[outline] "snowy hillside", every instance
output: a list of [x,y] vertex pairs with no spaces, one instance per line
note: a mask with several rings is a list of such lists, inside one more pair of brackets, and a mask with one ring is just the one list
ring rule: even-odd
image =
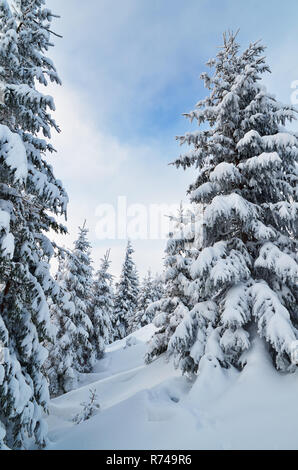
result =
[[[50,406],[49,427],[50,449],[298,449],[298,413],[297,404],[298,374],[283,375],[272,368],[271,360],[264,350],[261,341],[254,344],[247,365],[241,374],[216,368],[210,362],[211,371],[207,363],[203,370],[200,382],[190,383],[175,370],[171,363],[166,363],[163,356],[149,365],[144,365],[143,358],[146,351],[146,343],[154,331],[154,326],[148,325],[134,334],[136,341],[132,346],[126,347],[126,340],[117,341],[108,347],[105,357],[96,364],[95,373],[83,375],[80,388],[53,400]],[[88,400],[90,387],[96,388],[101,408],[97,415],[79,425],[73,424],[72,419],[82,408],[80,403]],[[204,369],[208,372],[204,378]]]

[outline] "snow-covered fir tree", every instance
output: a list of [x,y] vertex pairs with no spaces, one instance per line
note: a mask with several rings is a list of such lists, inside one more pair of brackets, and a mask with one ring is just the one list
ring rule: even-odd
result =
[[47,427],[44,421],[44,413],[47,409],[49,395],[47,381],[42,370],[47,354],[42,342],[51,337],[50,318],[47,298],[56,295],[56,284],[50,274],[49,265],[54,249],[47,235],[50,229],[60,232],[66,231],[56,220],[56,215],[64,215],[66,211],[67,197],[60,181],[56,180],[46,154],[54,151],[50,143],[51,129],[59,130],[50,113],[54,108],[53,99],[37,90],[36,84],[47,85],[49,81],[60,83],[55,67],[47,55],[51,42],[50,26],[53,15],[44,5],[44,0],[32,0],[12,1],[0,0],[0,7],[0,178],[0,339],[4,346],[4,362],[0,366],[0,448],[6,446],[15,449],[26,448],[28,438],[34,438],[38,446],[44,446],[46,442]]
[[153,292],[152,296],[154,300],[154,302],[159,300],[163,297],[165,290],[163,275],[158,274],[157,273],[153,279],[153,283],[152,288]]
[[80,424],[80,423],[89,419],[93,416],[99,411],[100,407],[99,403],[98,402],[98,396],[95,388],[89,390],[89,401],[81,403],[82,409],[81,411],[74,416],[72,421],[76,424]]
[[138,298],[137,311],[134,317],[130,331],[133,332],[148,324],[152,322],[153,318],[153,309],[147,309],[151,304],[160,300],[163,294],[163,283],[160,276],[156,275],[153,279],[150,269],[147,274],[143,279],[140,286],[139,294]]
[[76,387],[77,383],[77,372],[74,367],[75,347],[77,336],[77,329],[74,322],[75,306],[71,299],[71,294],[67,292],[63,277],[63,264],[66,256],[70,256],[69,251],[59,248],[60,261],[60,265],[56,275],[57,287],[58,288],[56,296],[50,302],[51,322],[55,329],[53,341],[47,344],[47,348],[49,352],[48,358],[45,364],[46,374],[49,382],[50,396],[56,396],[68,392]]
[[176,329],[183,319],[188,313],[191,306],[191,299],[185,293],[189,280],[189,266],[192,260],[192,254],[190,248],[194,238],[194,225],[191,213],[184,213],[182,205],[176,217],[171,217],[174,227],[172,232],[170,232],[169,237],[165,251],[165,270],[164,274],[165,286],[164,294],[162,298],[147,307],[147,315],[154,319],[153,322],[158,329],[151,340],[149,346],[145,359],[146,362],[149,363],[168,349],[169,342]]
[[93,327],[91,342],[96,353],[96,358],[99,359],[104,355],[105,345],[111,343],[114,338],[112,323],[114,312],[114,295],[112,285],[113,276],[109,272],[111,262],[109,258],[110,254],[110,250],[108,250],[101,261],[101,266],[97,273],[93,284],[92,295],[92,299],[89,316],[91,320]]
[[296,118],[294,107],[281,104],[274,96],[269,94],[260,82],[262,75],[269,70],[264,57],[264,47],[258,42],[252,44],[241,54],[234,34],[224,35],[224,43],[216,58],[207,63],[214,71],[212,75],[202,74],[206,86],[210,91],[210,96],[198,103],[195,110],[187,114],[191,121],[195,120],[205,128],[187,134],[179,138],[181,144],[187,143],[192,148],[175,162],[178,167],[195,166],[198,170],[196,180],[189,188],[191,200],[204,205],[204,217],[205,231],[202,248],[190,268],[192,281],[189,285],[188,292],[195,302],[194,307],[177,329],[171,340],[171,346],[182,360],[181,367],[183,371],[200,371],[205,365],[242,368],[245,363],[245,356],[255,335],[259,335],[265,342],[276,368],[285,371],[295,370],[296,365],[291,363],[291,347],[297,336],[298,303],[297,226],[297,173],[298,141],[297,136],[285,128],[286,123]]
[[59,278],[68,293],[70,293],[70,299],[73,303],[75,307],[73,318],[73,322],[76,328],[76,336],[74,346],[74,359],[73,366],[76,371],[84,373],[91,372],[95,362],[95,351],[92,345],[91,340],[93,333],[93,326],[88,314],[91,308],[92,290],[93,280],[92,276],[93,272],[91,262],[90,244],[87,238],[88,230],[84,222],[83,227],[79,227],[79,234],[77,239],[74,244],[74,248],[72,252],[66,252],[65,260],[60,263],[60,269]]
[[138,276],[135,264],[132,258],[132,254],[134,253],[131,242],[128,240],[125,257],[119,282],[117,285],[115,300],[114,319],[115,323],[114,325],[115,339],[121,339],[127,336],[129,330],[132,324],[137,308],[137,302],[139,290],[139,283]]

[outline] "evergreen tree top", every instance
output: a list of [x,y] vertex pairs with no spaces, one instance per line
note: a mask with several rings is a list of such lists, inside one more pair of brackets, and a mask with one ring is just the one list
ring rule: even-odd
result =
[[88,239],[88,234],[89,230],[86,226],[86,221],[85,221],[82,227],[79,227],[79,231],[78,238],[75,240],[74,245],[74,250],[77,252],[90,253],[91,245]]
[[[204,125],[204,130],[189,132],[183,136],[177,137],[181,144],[185,143],[195,146],[193,150],[181,156],[173,163],[177,166],[188,167],[194,165],[200,169],[199,177],[203,177],[207,169],[212,170],[214,164],[224,161],[232,161],[235,155],[234,141],[239,142],[249,131],[258,130],[260,137],[280,133],[280,126],[296,118],[297,111],[294,106],[282,105],[274,96],[267,93],[264,86],[259,83],[262,75],[270,70],[263,55],[265,48],[259,41],[250,44],[248,48],[241,53],[234,33],[224,34],[224,44],[215,58],[208,61],[207,65],[214,70],[214,74],[203,73],[201,77],[210,93],[205,99],[199,101],[194,110],[184,115],[192,121],[197,120],[199,126]],[[245,119],[250,113],[253,117]]]
[[132,254],[134,253],[134,249],[133,248],[130,240],[128,240],[124,261],[120,278],[119,285],[126,284],[128,279],[136,279],[139,277],[138,276],[135,264],[132,258]]
[[111,284],[113,277],[113,275],[108,272],[109,269],[111,264],[110,255],[110,250],[111,249],[107,250],[103,257],[100,261],[101,261],[100,267],[96,275],[98,281],[109,281]]

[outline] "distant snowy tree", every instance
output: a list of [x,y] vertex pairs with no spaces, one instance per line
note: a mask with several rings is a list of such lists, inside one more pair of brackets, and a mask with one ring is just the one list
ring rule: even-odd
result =
[[203,244],[196,259],[190,267],[191,281],[188,290],[196,304],[179,326],[171,340],[170,349],[180,352],[182,371],[197,371],[203,357],[208,359],[213,368],[217,365],[242,367],[253,337],[256,333],[265,340],[277,368],[283,371],[292,371],[296,366],[291,363],[291,344],[297,337],[298,316],[297,213],[297,169],[298,141],[297,136],[284,128],[285,122],[294,120],[297,114],[293,107],[283,105],[260,84],[261,75],[269,70],[263,55],[264,47],[258,42],[252,44],[241,54],[234,34],[224,35],[224,44],[214,60],[209,61],[208,65],[214,69],[214,75],[202,74],[206,86],[210,91],[210,96],[198,103],[195,110],[187,114],[191,121],[195,119],[199,125],[204,124],[204,129],[188,133],[179,138],[181,144],[187,143],[192,149],[175,161],[176,166],[186,168],[194,165],[198,170],[196,181],[188,188],[192,202],[204,204],[204,218],[205,230]]
[[154,302],[160,300],[163,296],[165,291],[164,280],[162,275],[158,274],[157,273],[153,279],[153,283],[152,287],[153,293],[152,295],[153,299]]
[[43,0],[32,0],[12,1],[0,0],[0,218],[0,338],[5,348],[4,364],[0,364],[0,448],[4,446],[15,449],[25,449],[29,438],[33,438],[41,448],[46,442],[47,427],[44,420],[44,413],[47,409],[49,396],[47,381],[43,372],[43,365],[47,356],[43,343],[51,337],[50,317],[47,299],[56,295],[56,284],[50,274],[49,262],[55,250],[48,237],[49,230],[64,233],[66,229],[57,222],[56,216],[66,214],[67,197],[61,182],[56,179],[46,153],[54,150],[48,141],[51,136],[51,128],[60,131],[50,114],[54,107],[53,99],[37,90],[36,84],[47,85],[49,80],[59,84],[60,80],[52,62],[46,55],[51,44],[50,33],[50,24],[53,16],[49,9],[45,8]]
[[114,299],[112,287],[112,276],[108,271],[111,263],[109,259],[110,251],[108,250],[101,261],[101,265],[93,284],[92,295],[92,299],[89,316],[91,320],[93,327],[91,338],[91,343],[96,353],[97,359],[100,359],[104,353],[105,345],[113,341],[113,331],[112,322],[114,310]]
[[95,362],[95,358],[96,354],[93,348],[91,341],[93,333],[93,326],[88,314],[91,306],[92,292],[92,286],[93,282],[90,249],[90,244],[87,238],[88,230],[84,223],[83,227],[79,227],[79,235],[74,244],[74,250],[68,253],[64,261],[60,266],[61,271],[59,277],[63,283],[67,292],[71,295],[70,299],[76,308],[73,317],[73,322],[76,328],[76,337],[74,345],[74,361],[73,366],[76,371],[84,373],[91,372]]
[[55,296],[50,303],[50,311],[52,324],[55,328],[53,340],[47,346],[49,351],[49,355],[45,365],[46,372],[49,382],[51,396],[57,396],[61,394],[66,393],[75,388],[77,384],[77,372],[74,367],[75,351],[75,346],[77,338],[77,329],[74,322],[75,310],[75,306],[71,299],[71,294],[67,292],[63,277],[63,270],[62,268],[65,257],[70,255],[65,249],[60,249],[64,256],[60,260],[60,265],[56,277],[58,290]]
[[148,271],[147,275],[143,279],[140,287],[139,294],[138,298],[137,311],[134,317],[130,331],[133,332],[148,324],[152,322],[153,318],[152,314],[154,310],[148,309],[151,304],[160,300],[163,294],[163,284],[160,276],[152,277],[151,271]]
[[122,339],[127,335],[137,308],[137,302],[139,290],[139,285],[138,276],[135,264],[132,258],[134,251],[130,241],[128,241],[125,258],[119,283],[118,282],[115,298],[115,326],[114,324],[115,332],[115,339]]
[[194,237],[191,215],[185,214],[181,206],[177,217],[171,217],[174,224],[174,230],[170,233],[165,252],[165,271],[164,275],[165,281],[165,289],[164,296],[158,301],[153,303],[147,307],[147,314],[154,318],[153,323],[158,329],[151,340],[149,346],[145,359],[148,364],[161,354],[167,351],[169,342],[176,329],[186,315],[188,314],[190,306],[190,298],[186,295],[185,291],[188,285],[189,277],[189,266],[192,260],[191,255],[188,249]]

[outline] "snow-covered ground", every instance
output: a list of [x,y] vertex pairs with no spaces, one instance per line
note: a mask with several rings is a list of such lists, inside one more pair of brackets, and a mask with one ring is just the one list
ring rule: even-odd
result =
[[[48,449],[298,449],[298,374],[283,375],[275,371],[261,342],[255,343],[249,356],[247,365],[242,373],[215,368],[212,362],[205,364],[200,379],[193,383],[188,382],[163,356],[147,367],[142,360],[146,350],[146,343],[154,331],[154,326],[148,325],[134,334],[137,343],[125,348],[126,340],[118,341],[108,347],[104,359],[98,362],[94,373],[83,376],[79,389],[52,400],[48,422],[50,431],[49,436],[51,443]],[[78,425],[73,423],[72,419],[82,408],[80,403],[88,400],[90,387],[97,389],[101,409],[94,417]]]

